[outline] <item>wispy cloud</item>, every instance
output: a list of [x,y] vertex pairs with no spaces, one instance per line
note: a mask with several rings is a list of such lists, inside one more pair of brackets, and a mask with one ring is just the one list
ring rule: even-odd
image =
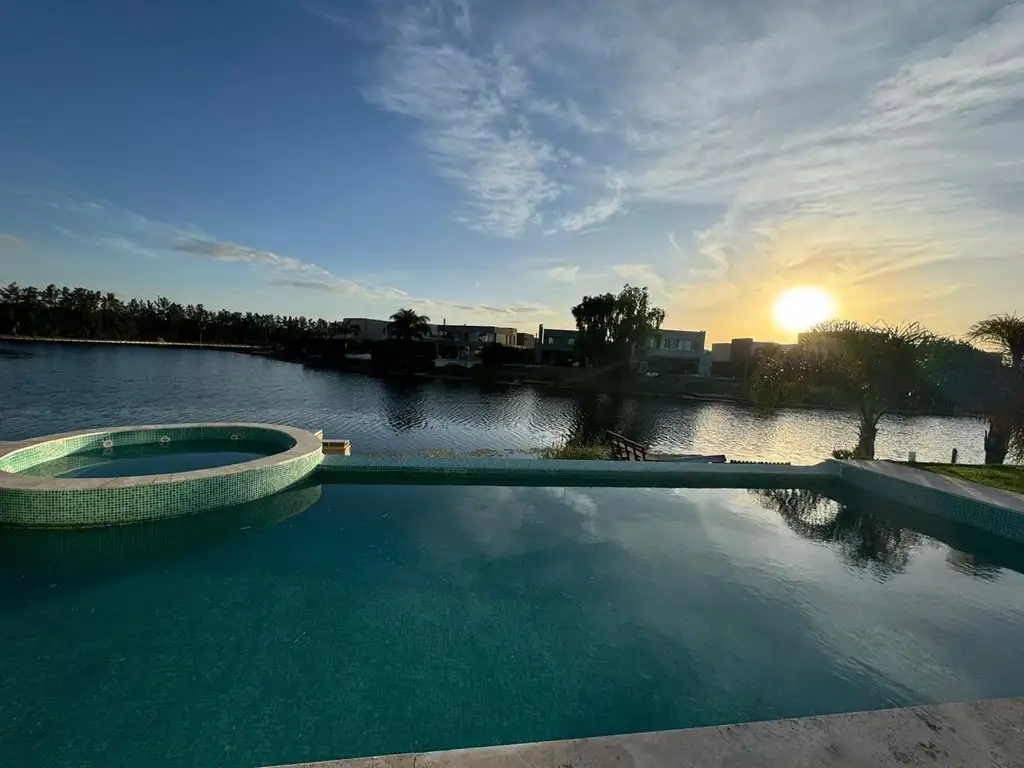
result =
[[204,256],[216,261],[247,263],[278,270],[301,272],[307,274],[331,277],[331,273],[313,264],[291,257],[230,242],[218,241],[192,235],[184,237],[173,244],[173,250]]
[[623,280],[642,286],[648,286],[656,295],[665,291],[665,279],[651,266],[647,264],[620,264],[612,266],[612,271]]
[[571,266],[553,266],[543,271],[543,275],[547,280],[562,283],[571,283],[577,280],[580,273],[580,268],[578,264]]
[[[578,5],[567,1],[506,7],[480,3],[472,6],[472,25],[456,26],[459,4],[433,0],[425,12],[398,0],[400,10],[385,17],[385,43],[366,94],[374,104],[412,118],[440,173],[457,184],[467,204],[462,219],[473,228],[511,238],[532,231],[580,233],[609,225],[640,221],[648,208],[688,210],[696,226],[669,234],[672,251],[688,261],[649,265],[667,281],[735,284],[735,271],[747,274],[815,261],[849,282],[885,278],[876,258],[929,271],[986,254],[1007,255],[1024,240],[1024,145],[1024,4],[1016,0],[909,0],[867,0],[858,4],[739,0],[726,3],[630,2]],[[620,181],[609,194],[608,175]]]
[[514,105],[529,97],[530,87],[522,68],[499,48],[474,53],[454,44],[453,28],[462,36],[472,30],[467,3],[437,3],[426,8],[410,8],[385,20],[391,40],[377,60],[375,83],[364,90],[368,100],[389,111],[413,118],[420,123],[420,138],[442,174],[466,193],[466,209],[458,215],[473,228],[504,237],[516,237],[530,225],[542,221],[541,206],[558,198],[562,188],[547,172],[560,160],[552,144],[537,137],[526,122],[517,119]]

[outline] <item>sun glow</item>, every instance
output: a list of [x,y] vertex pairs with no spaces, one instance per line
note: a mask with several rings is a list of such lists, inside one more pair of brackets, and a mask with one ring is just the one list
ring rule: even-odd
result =
[[780,328],[795,333],[803,332],[816,324],[834,317],[835,303],[829,292],[817,287],[803,286],[784,290],[776,299],[773,309],[773,319]]

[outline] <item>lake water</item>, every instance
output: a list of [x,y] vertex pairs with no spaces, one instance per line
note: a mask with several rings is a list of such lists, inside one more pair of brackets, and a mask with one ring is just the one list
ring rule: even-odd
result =
[[[663,452],[725,453],[731,458],[813,463],[827,457],[835,447],[852,447],[856,438],[856,419],[849,413],[795,409],[765,415],[740,406],[659,398],[634,398],[508,386],[484,388],[472,383],[429,380],[400,382],[347,373],[309,369],[299,365],[228,352],[108,346],[5,345],[23,354],[13,357],[0,354],[0,440],[13,440],[74,429],[136,424],[236,420],[276,423],[323,430],[326,437],[351,440],[356,453],[496,450],[531,451],[558,442],[571,432],[598,436],[606,429],[618,430]],[[883,420],[877,444],[878,458],[903,458],[913,449],[921,460],[946,460],[956,446],[964,463],[983,461],[983,424],[971,418],[927,417],[891,417]]]

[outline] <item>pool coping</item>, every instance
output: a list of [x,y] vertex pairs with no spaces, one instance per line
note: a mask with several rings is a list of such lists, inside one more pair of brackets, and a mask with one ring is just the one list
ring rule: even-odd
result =
[[904,504],[1017,541],[1024,541],[1024,495],[887,461],[847,460],[841,461],[829,460],[837,467],[843,483],[878,496]]
[[232,475],[239,472],[271,466],[304,456],[310,452],[321,448],[321,441],[312,432],[290,426],[244,422],[201,422],[193,423],[124,426],[70,431],[0,445],[0,461],[10,454],[31,447],[75,437],[143,431],[215,428],[261,429],[283,433],[295,441],[294,445],[282,451],[245,462],[185,472],[103,478],[56,478],[25,475],[0,470],[0,491],[15,490],[90,491],[110,487],[133,487]]
[[974,768],[1020,765],[1024,747],[1024,698],[1007,698],[960,703],[914,707],[589,738],[292,764],[277,768],[565,768],[570,765],[591,768],[725,768],[754,765],[764,768],[793,768],[804,766],[901,768],[909,763]]
[[329,456],[325,457],[316,474],[323,479],[345,481],[348,474],[355,480],[373,480],[412,484],[432,479],[486,485],[512,484],[608,487],[686,487],[690,486],[734,487],[752,483],[753,487],[773,486],[840,479],[842,468],[832,461],[814,465],[732,464],[673,462],[625,462],[605,460],[569,460],[489,458],[442,458],[351,456]]

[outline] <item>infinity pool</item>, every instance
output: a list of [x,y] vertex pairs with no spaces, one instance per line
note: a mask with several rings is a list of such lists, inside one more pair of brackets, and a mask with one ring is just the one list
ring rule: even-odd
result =
[[992,537],[853,496],[836,500],[808,491],[670,490],[308,484],[242,507],[154,524],[75,532],[0,529],[0,765],[8,766],[245,766],[671,728],[1024,694],[1019,645],[1024,623],[1024,548]]
[[30,467],[20,474],[50,477],[104,478],[176,473],[222,466],[254,460],[283,450],[281,446],[259,441],[203,440],[199,441],[176,441],[165,444],[153,443],[130,445],[120,445],[114,448],[82,451]]

